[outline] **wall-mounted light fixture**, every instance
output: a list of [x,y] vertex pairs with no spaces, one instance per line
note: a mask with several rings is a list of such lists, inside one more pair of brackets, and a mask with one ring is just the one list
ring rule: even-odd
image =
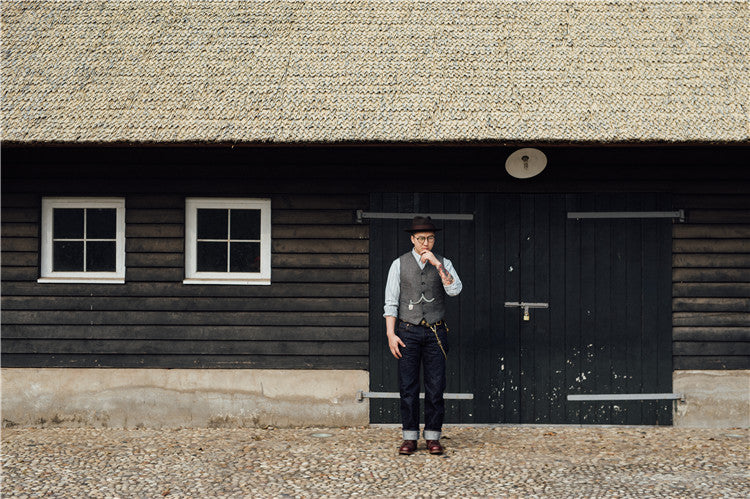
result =
[[508,157],[505,163],[506,170],[512,177],[523,179],[536,176],[544,170],[547,164],[547,159],[545,154],[538,149],[532,148],[523,148],[515,151]]

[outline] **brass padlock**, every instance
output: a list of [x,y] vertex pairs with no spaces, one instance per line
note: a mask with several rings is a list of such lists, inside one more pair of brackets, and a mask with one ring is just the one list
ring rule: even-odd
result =
[[523,320],[525,321],[529,321],[530,319],[530,314],[529,307],[527,306],[524,307],[523,316]]

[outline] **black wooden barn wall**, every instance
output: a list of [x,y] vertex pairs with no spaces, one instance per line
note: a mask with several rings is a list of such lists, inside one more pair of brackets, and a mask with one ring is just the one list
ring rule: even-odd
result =
[[717,195],[683,194],[674,196],[674,207],[686,209],[686,223],[673,226],[673,327],[674,369],[750,369],[750,193]]
[[[272,192],[242,175],[230,179],[229,174],[218,181],[207,179],[111,178],[107,177],[5,178],[2,201],[2,366],[6,367],[103,367],[367,369],[368,362],[368,227],[354,223],[354,210],[367,206],[368,196],[353,194],[319,194]],[[271,286],[205,285],[183,285],[185,196],[268,197],[272,199],[272,282]],[[124,196],[126,205],[126,284],[39,284],[40,212],[42,195],[97,196]]]
[[[687,209],[687,223],[673,226],[673,363],[675,369],[750,369],[750,314],[747,309],[750,292],[750,181],[741,164],[750,151],[745,148],[678,147],[560,148],[547,150],[551,165],[538,180],[521,183],[509,178],[496,163],[514,148],[482,147],[353,147],[250,149],[243,153],[231,148],[192,147],[188,148],[4,147],[2,175],[2,365],[6,367],[59,366],[351,368],[368,369],[368,295],[380,301],[380,292],[368,290],[368,258],[369,226],[354,222],[354,210],[367,207],[370,192],[387,192],[397,185],[404,192],[456,190],[502,192],[558,192],[654,189],[673,193],[673,207]],[[269,286],[183,286],[184,196],[271,197],[273,212],[273,284]],[[38,284],[41,196],[123,196],[126,200],[127,271],[125,285]],[[395,184],[392,177],[405,168],[427,167],[440,174]],[[721,159],[721,178],[705,166]],[[468,180],[458,165],[471,166],[475,173]]]

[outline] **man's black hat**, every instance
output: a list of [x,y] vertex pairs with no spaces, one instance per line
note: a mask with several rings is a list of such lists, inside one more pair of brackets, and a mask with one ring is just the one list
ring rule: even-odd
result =
[[405,231],[412,234],[420,232],[436,232],[442,230],[442,229],[436,227],[429,216],[427,217],[417,216],[412,220],[412,224],[410,228],[405,229]]

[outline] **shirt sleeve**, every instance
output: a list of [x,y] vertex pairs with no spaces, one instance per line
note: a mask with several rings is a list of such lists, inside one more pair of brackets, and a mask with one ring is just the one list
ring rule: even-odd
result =
[[387,316],[398,317],[398,309],[400,294],[400,259],[395,259],[390,268],[387,279],[385,291],[384,317]]
[[450,273],[454,280],[452,284],[448,285],[444,285],[444,290],[448,296],[456,296],[461,292],[462,288],[462,283],[457,273],[450,260],[446,258],[443,258],[443,263],[445,270]]

